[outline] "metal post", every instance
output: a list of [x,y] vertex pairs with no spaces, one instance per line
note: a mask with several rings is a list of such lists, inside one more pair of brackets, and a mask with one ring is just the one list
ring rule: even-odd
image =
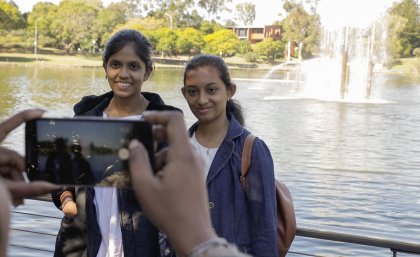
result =
[[169,17],[170,23],[170,28],[172,31],[173,27],[173,23],[172,16],[166,13],[164,15],[168,17]]
[[341,80],[340,95],[341,98],[344,98],[346,91],[347,91],[349,70],[347,63],[348,59],[348,32],[349,28],[347,27],[346,26],[345,36],[343,53],[342,62]]
[[36,61],[38,61],[37,48],[37,25],[38,21],[36,19],[35,24],[34,40],[34,53]]

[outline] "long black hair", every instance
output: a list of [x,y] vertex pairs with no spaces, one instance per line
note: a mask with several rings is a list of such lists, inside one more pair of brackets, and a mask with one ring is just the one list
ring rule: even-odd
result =
[[150,43],[146,37],[139,32],[135,30],[128,29],[124,29],[117,32],[107,41],[102,58],[103,63],[103,67],[106,69],[107,62],[111,56],[129,44],[134,44],[134,48],[137,55],[145,64],[146,69],[145,76],[145,81],[151,75],[154,69],[154,64],[151,56],[152,54],[152,47]]
[[[222,58],[218,56],[206,54],[202,54],[194,57],[188,61],[185,68],[183,80],[185,87],[185,82],[189,71],[197,69],[197,68],[210,66],[214,68],[218,71],[220,79],[224,82],[226,89],[228,89],[233,86],[228,68],[226,64]],[[235,100],[229,99],[226,104],[226,114],[231,113],[240,124],[244,126],[244,120],[242,108],[240,104]]]

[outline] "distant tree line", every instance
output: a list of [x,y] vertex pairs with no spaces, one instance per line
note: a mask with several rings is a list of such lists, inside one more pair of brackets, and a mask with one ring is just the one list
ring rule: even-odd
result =
[[[64,49],[69,53],[98,53],[112,34],[123,28],[129,28],[139,30],[147,36],[157,53],[163,56],[192,55],[202,52],[226,56],[240,55],[251,61],[263,60],[268,61],[284,57],[288,42],[293,42],[297,49],[294,53],[294,57],[308,58],[319,54],[319,41],[322,35],[319,15],[316,10],[319,0],[279,0],[279,13],[284,10],[286,15],[274,23],[282,27],[281,41],[268,40],[252,45],[236,36],[227,26],[250,25],[255,19],[255,5],[249,2],[238,4],[230,11],[227,6],[232,0],[122,0],[104,7],[101,0],[62,0],[58,5],[46,2],[40,2],[34,5],[32,11],[22,14],[13,1],[0,0],[0,47],[8,49],[17,46],[33,50],[35,34],[37,35],[37,45],[46,48]],[[394,58],[420,55],[420,24],[419,5],[417,0],[402,0],[391,7],[388,11],[388,35],[387,49]],[[223,11],[232,13],[222,26],[218,21]]]

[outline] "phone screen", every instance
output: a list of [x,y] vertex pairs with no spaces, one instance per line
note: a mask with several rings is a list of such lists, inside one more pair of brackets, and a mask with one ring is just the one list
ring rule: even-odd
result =
[[152,168],[154,167],[154,144],[151,125],[145,121],[135,120],[88,118],[43,118],[27,122],[25,130],[25,146],[26,170],[29,180],[45,180],[56,184],[69,185],[111,186],[121,188],[131,188],[128,171],[128,162],[129,154],[128,145],[132,138],[136,138],[144,144],[148,152]]

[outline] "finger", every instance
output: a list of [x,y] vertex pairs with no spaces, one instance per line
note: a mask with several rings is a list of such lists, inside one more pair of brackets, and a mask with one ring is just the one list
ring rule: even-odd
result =
[[[4,168],[11,168],[18,171],[23,171],[25,168],[24,159],[20,154],[15,151],[2,147],[0,147],[0,166]],[[13,176],[16,174],[9,174],[9,176]],[[1,173],[2,175],[5,173]]]
[[163,126],[159,124],[155,124],[157,125],[153,125],[153,131],[154,139],[159,143],[166,143],[167,140],[166,135],[166,127]]
[[159,124],[166,128],[166,135],[168,143],[172,145],[172,144],[177,145],[181,145],[188,141],[188,137],[186,128],[183,117],[181,113],[177,111],[150,111],[142,113],[146,121],[150,122],[153,124]]
[[23,200],[21,199],[32,197],[43,195],[59,189],[62,187],[60,186],[43,181],[37,181],[29,183],[27,183],[23,181],[13,181],[7,180],[5,181],[7,188],[8,188],[13,200],[13,202]]
[[155,158],[156,170],[161,170],[166,163],[167,158],[168,148],[166,147],[164,148],[155,154]]
[[33,119],[40,118],[45,111],[37,109],[33,109],[31,110],[26,110],[18,113],[14,115],[0,124],[0,141],[1,141],[13,130],[25,122]]
[[154,184],[156,179],[153,174],[149,159],[148,154],[143,144],[134,138],[129,145],[130,152],[129,167],[131,180],[134,190],[146,190]]

